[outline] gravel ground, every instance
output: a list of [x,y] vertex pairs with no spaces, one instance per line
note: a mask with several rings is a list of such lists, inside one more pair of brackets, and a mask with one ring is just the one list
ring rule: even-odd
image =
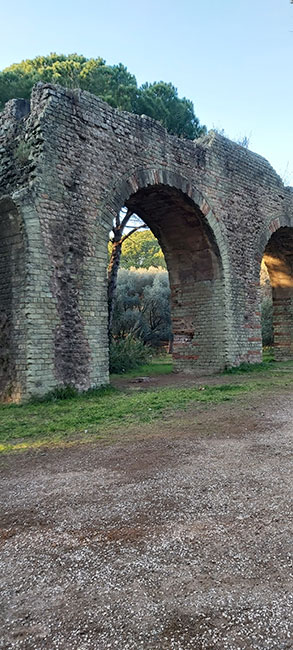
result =
[[246,404],[244,400],[206,408],[202,406],[168,417],[137,432],[138,436],[122,431],[120,441],[109,446],[94,444],[5,456],[1,461],[1,520],[0,543],[1,631],[0,648],[81,650],[110,648],[119,650],[274,649],[292,648],[292,497],[291,456],[293,405],[289,393],[279,391],[277,395],[255,396]]

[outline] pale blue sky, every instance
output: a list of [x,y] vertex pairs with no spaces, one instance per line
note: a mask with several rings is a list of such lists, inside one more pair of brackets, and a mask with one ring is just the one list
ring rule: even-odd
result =
[[158,80],[171,81],[178,89],[180,96],[184,95],[194,102],[196,115],[209,127],[223,128],[230,137],[237,138],[247,135],[250,139],[250,148],[266,157],[287,182],[293,184],[293,86],[292,82],[293,26],[293,6],[289,0],[154,0],[125,0],[121,2],[113,0],[40,0],[15,0],[1,8],[2,27],[0,51],[0,69],[20,60],[54,52],[69,54],[75,52],[94,58],[101,56],[110,64],[121,62],[135,75],[139,83]]

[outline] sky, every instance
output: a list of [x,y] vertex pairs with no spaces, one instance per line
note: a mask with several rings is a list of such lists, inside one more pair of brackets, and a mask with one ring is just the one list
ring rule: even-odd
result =
[[1,7],[1,18],[5,29],[1,29],[0,70],[21,60],[54,52],[68,54],[73,52],[95,58],[101,56],[111,65],[122,62],[137,79],[138,83],[158,81],[171,81],[177,88],[180,97],[185,96],[193,101],[196,115],[209,128],[224,129],[226,135],[232,139],[249,138],[249,148],[266,157],[287,184],[293,184],[293,95],[292,72],[293,37],[293,4],[288,0],[175,0],[123,0],[51,0],[47,2],[32,0],[16,0]]

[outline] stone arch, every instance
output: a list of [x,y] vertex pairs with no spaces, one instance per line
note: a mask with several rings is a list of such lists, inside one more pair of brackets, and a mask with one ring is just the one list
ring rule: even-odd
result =
[[267,269],[272,289],[273,311],[274,351],[276,360],[285,360],[293,358],[293,227],[290,225],[280,225],[280,220],[271,223],[270,233],[271,233],[264,250],[263,259]]
[[25,272],[27,247],[23,223],[20,213],[15,203],[10,196],[3,196],[0,200],[0,391],[1,399],[18,401],[25,390],[26,353],[25,336]]
[[189,179],[178,173],[165,167],[161,168],[144,168],[138,169],[131,173],[126,174],[119,184],[114,183],[108,190],[105,198],[101,205],[100,214],[104,219],[108,217],[107,224],[108,229],[112,227],[112,219],[120,208],[122,197],[126,200],[133,194],[140,190],[151,186],[164,185],[175,188],[179,190],[193,201],[199,208],[203,216],[207,222],[213,233],[222,258],[223,265],[228,272],[227,247],[227,243],[223,234],[220,228],[211,203],[204,197],[203,193],[199,191]]
[[263,257],[264,251],[271,237],[278,229],[286,227],[293,227],[293,214],[291,218],[287,211],[280,215],[273,217],[269,221],[262,230],[258,241],[256,261],[260,265]]
[[[270,281],[272,291],[273,309],[274,353],[276,360],[293,359],[293,294],[291,295],[289,284],[291,283],[291,264],[288,258],[284,254],[284,240],[289,234],[288,244],[291,250],[292,244],[291,239],[293,232],[293,214],[291,217],[290,210],[284,210],[282,213],[272,217],[264,226],[260,234],[256,248],[255,263],[255,284],[259,289],[259,283],[261,267],[262,262],[264,261]],[[276,270],[278,266],[281,271],[278,282]],[[258,313],[260,319],[261,313],[260,307]],[[259,294],[259,306],[260,304],[260,292]]]
[[231,321],[229,317],[229,283],[230,275],[228,251],[226,242],[213,211],[205,198],[188,179],[167,168],[161,169],[139,169],[121,181],[119,185],[108,190],[107,195],[100,212],[100,219],[107,231],[111,229],[113,218],[124,204],[144,219],[159,241],[165,256],[170,278],[172,315],[174,338],[174,354],[176,369],[192,370],[199,374],[218,371],[233,361],[229,355],[230,338],[228,332]]

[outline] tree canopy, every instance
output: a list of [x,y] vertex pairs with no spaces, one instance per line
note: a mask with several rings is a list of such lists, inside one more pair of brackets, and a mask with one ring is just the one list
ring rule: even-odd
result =
[[193,103],[189,100],[185,98],[179,99],[177,89],[170,83],[166,83],[161,81],[151,84],[145,83],[140,88],[136,98],[135,108],[134,112],[141,114],[145,114],[161,122],[170,133],[190,139],[198,137],[206,132],[205,127],[200,126],[198,118],[195,116],[194,111]]
[[166,265],[163,253],[160,247],[159,243],[150,230],[146,230],[144,231],[138,231],[134,233],[124,243],[121,258],[121,267],[129,269],[132,267],[137,268],[143,268],[147,269],[151,267],[162,268],[166,268]]
[[17,98],[29,98],[33,85],[39,81],[54,83],[67,87],[86,90],[96,95],[117,109],[147,115],[161,122],[170,133],[190,139],[195,139],[206,132],[206,127],[200,125],[198,118],[195,116],[193,103],[184,97],[179,99],[177,90],[172,84],[161,81],[150,84],[146,83],[138,87],[135,76],[131,74],[123,64],[109,66],[103,58],[89,59],[79,54],[61,55],[53,53],[48,56],[41,56],[12,65],[0,72],[0,111],[8,99]]

